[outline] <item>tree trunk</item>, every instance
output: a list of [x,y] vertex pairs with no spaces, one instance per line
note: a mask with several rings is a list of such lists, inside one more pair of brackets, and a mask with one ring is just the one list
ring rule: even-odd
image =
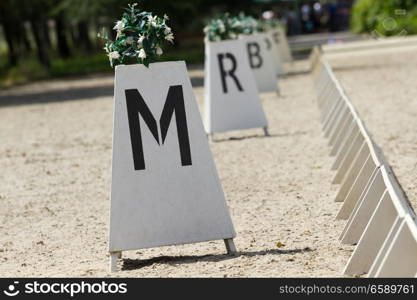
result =
[[87,23],[84,21],[80,21],[77,26],[78,32],[78,37],[80,44],[80,45],[85,51],[90,52],[93,50],[92,42],[91,41],[89,36],[88,27]]
[[21,31],[22,36],[22,40],[24,47],[25,51],[29,53],[32,49],[32,46],[30,42],[26,28],[23,24],[21,27],[22,33]]
[[12,67],[13,66],[17,65],[18,60],[18,56],[15,42],[13,38],[13,32],[12,28],[13,24],[10,24],[4,21],[3,25],[4,33],[7,45],[8,45],[8,49],[9,63]]
[[15,20],[14,15],[10,13],[7,9],[10,4],[9,2],[2,2],[0,5],[0,23],[3,27],[4,36],[5,38],[8,49],[9,65],[13,66],[17,65],[19,56],[18,45],[15,36]]
[[52,47],[52,43],[51,41],[49,28],[48,21],[46,20],[42,20],[44,21],[40,22],[42,28],[44,39],[45,37],[45,42],[48,48],[50,48]]
[[21,23],[20,24],[20,20],[15,20],[13,24],[13,37],[12,37],[17,46],[16,50],[19,56],[23,56],[21,55],[30,52],[32,48],[29,40],[27,34],[25,26]]
[[35,41],[37,49],[38,58],[42,65],[43,65],[48,68],[50,67],[49,51],[48,46],[45,35],[45,31],[43,28],[43,24],[42,20],[36,20],[32,19],[31,22],[31,26]]
[[70,57],[71,53],[67,38],[65,25],[65,21],[63,19],[63,15],[59,16],[55,19],[56,25],[56,33],[58,50],[60,54],[61,57],[66,58]]

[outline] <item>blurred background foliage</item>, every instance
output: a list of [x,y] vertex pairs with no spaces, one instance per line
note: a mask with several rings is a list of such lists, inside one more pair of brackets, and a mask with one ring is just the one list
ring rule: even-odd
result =
[[[104,29],[112,38],[115,32],[111,29],[129,3],[138,2],[141,9],[154,12],[161,17],[166,13],[170,18],[168,22],[175,34],[175,44],[164,49],[163,60],[185,60],[189,63],[202,63],[204,57],[203,28],[210,18],[225,12],[236,14],[242,12],[259,18],[265,10],[273,11],[274,15],[286,21],[288,35],[347,30],[352,6],[354,0],[175,0],[0,0],[0,88],[36,79],[85,74],[95,72],[111,72],[108,59],[103,50],[104,43],[102,39],[97,38],[97,33]],[[401,34],[403,28],[408,34],[417,33],[417,0],[356,0],[351,18],[352,29],[358,33],[374,33],[387,36]]]
[[412,34],[417,34],[417,0],[357,0],[354,5],[352,10],[351,25],[353,31],[357,33],[370,33],[376,36],[394,36]]
[[[115,33],[112,29],[116,20],[120,18],[123,12],[123,8],[136,1],[118,0],[0,0],[0,86],[6,86],[27,81],[33,79],[107,71],[111,71],[107,57],[102,49],[104,45],[104,41],[98,38],[96,33],[106,31],[111,39]],[[175,44],[165,51],[164,60],[172,60],[185,59],[188,63],[200,62],[204,56],[202,40],[203,34],[202,29],[209,16],[224,11],[238,12],[243,11],[256,13],[256,8],[251,0],[180,0],[176,1],[166,0],[139,0],[139,7],[144,10],[151,11],[160,16],[167,14],[171,19],[167,22],[172,28],[175,35]]]

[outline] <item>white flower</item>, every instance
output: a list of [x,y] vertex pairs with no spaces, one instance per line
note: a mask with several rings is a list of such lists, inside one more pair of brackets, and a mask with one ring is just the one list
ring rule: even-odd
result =
[[118,60],[120,57],[120,55],[118,51],[113,51],[108,54],[108,55],[111,67],[112,65],[113,67],[113,60]]
[[163,53],[162,49],[158,46],[156,50],[156,54],[159,56],[163,54]]
[[166,35],[165,38],[166,40],[172,43],[174,39],[174,37],[173,33],[170,33]]
[[113,29],[117,30],[118,34],[120,31],[120,34],[123,30],[125,26],[125,24],[122,20],[118,20],[120,21],[117,21],[115,27],[114,25]]
[[142,59],[145,59],[147,56],[145,51],[142,47],[138,53],[138,57]]
[[139,34],[138,43],[140,43],[141,44],[145,38],[146,37],[142,35],[141,37]]
[[237,21],[233,23],[232,27],[235,27],[233,28],[238,27],[242,25],[240,21]]
[[158,25],[156,21],[157,21],[157,16],[148,16],[148,20],[153,27],[157,27]]
[[109,53],[109,58],[114,59],[119,59],[120,57],[120,55],[118,51],[113,51]]
[[128,7],[132,9],[132,11],[135,7],[136,5],[137,7],[138,3],[134,3],[132,4],[128,4]]
[[103,49],[105,50],[108,55],[111,51],[110,50],[110,47],[114,44],[112,43],[107,42],[104,47]]
[[167,26],[166,27],[164,31],[164,34],[167,35],[170,33],[171,33],[171,28]]
[[164,13],[164,18],[165,20],[169,20],[169,17],[165,14]]

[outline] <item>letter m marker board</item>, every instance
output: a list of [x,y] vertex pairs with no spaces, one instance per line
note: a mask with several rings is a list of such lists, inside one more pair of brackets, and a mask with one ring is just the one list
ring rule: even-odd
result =
[[112,179],[109,250],[111,255],[111,270],[116,270],[117,260],[122,251],[170,245],[200,242],[224,238],[228,252],[236,252],[233,242],[235,233],[209,146],[184,62],[166,62],[153,64],[148,68],[142,65],[116,66],[112,167]]

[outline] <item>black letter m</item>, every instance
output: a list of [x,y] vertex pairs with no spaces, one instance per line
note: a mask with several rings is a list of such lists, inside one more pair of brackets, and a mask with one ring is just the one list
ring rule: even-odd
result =
[[[145,165],[141,132],[140,127],[139,114],[143,119],[156,141],[160,145],[158,126],[155,118],[137,89],[130,89],[125,90],[128,118],[130,133],[133,156],[135,170],[145,170]],[[166,100],[162,112],[159,123],[161,132],[162,144],[164,144],[172,117],[175,112],[175,116],[178,136],[178,140],[182,166],[192,165],[188,130],[185,109],[182,86],[177,84],[176,86],[170,86]]]

